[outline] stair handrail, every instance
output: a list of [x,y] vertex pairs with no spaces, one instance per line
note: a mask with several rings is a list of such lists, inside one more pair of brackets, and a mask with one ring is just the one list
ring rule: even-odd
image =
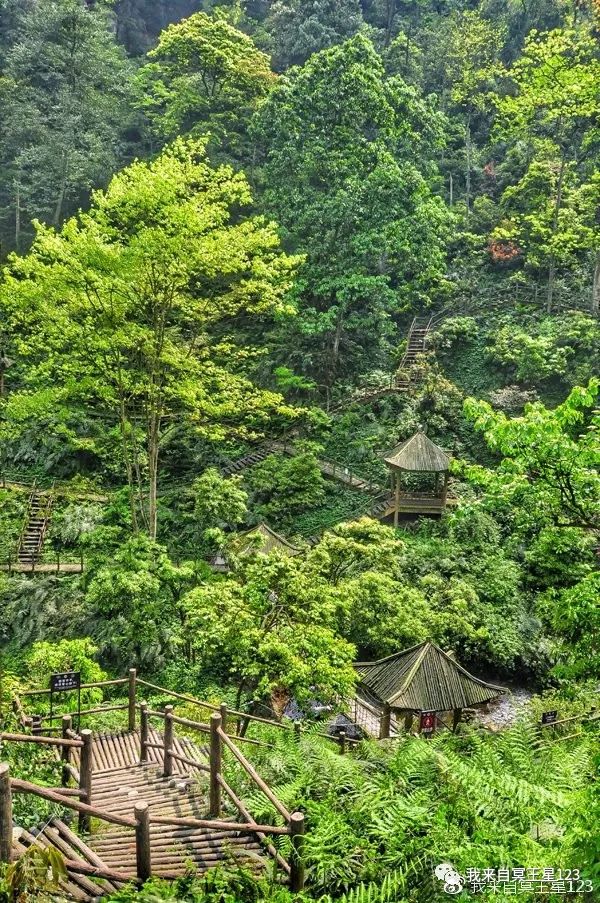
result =
[[29,493],[27,507],[21,532],[17,541],[16,552],[16,560],[18,561],[22,546],[23,541],[26,534],[31,515],[33,500],[37,492],[36,487],[37,483],[35,479]]
[[[290,813],[238,748],[237,741],[250,739],[237,736],[233,739],[226,731],[228,716],[227,705],[221,704],[218,711],[212,711],[209,724],[197,722],[174,715],[173,706],[166,706],[164,712],[150,710],[145,702],[140,702],[140,764],[148,764],[148,749],[161,750],[163,757],[163,777],[172,777],[174,760],[209,774],[210,815],[212,819],[220,819],[222,812],[222,789],[226,793],[248,823],[247,827],[256,834],[289,877],[292,890],[296,892],[304,887],[304,871],[301,855],[302,840],[304,833],[304,815],[299,812]],[[257,823],[226,780],[223,771],[223,747],[228,749],[256,785],[271,803],[284,822],[284,826],[265,826]],[[174,746],[176,723],[191,730],[208,733],[210,737],[209,756],[209,766],[176,752]],[[267,834],[284,834],[291,837],[292,852],[289,864],[267,840]],[[149,719],[153,717],[164,719],[163,743],[150,739]],[[205,827],[205,823],[197,819],[177,819],[175,823],[187,827]],[[174,823],[169,816],[157,818],[150,817],[150,823],[166,825]],[[239,823],[213,823],[223,825],[223,830],[236,831]]]
[[[163,816],[151,817],[146,801],[134,805],[134,817],[114,814],[91,804],[91,785],[75,793],[65,788],[49,788],[11,777],[9,765],[0,762],[0,863],[12,861],[12,834],[13,820],[12,793],[30,794],[79,813],[80,828],[89,834],[92,818],[135,830],[136,846],[137,881],[142,884],[152,876],[150,829],[151,824],[167,826],[214,829],[224,832],[256,834],[264,842],[268,834],[290,836],[292,847],[291,860],[289,864],[272,845],[268,844],[269,851],[288,875],[292,890],[296,893],[304,888],[304,868],[301,856],[302,839],[304,834],[304,814],[291,813],[289,823],[283,826],[259,824],[247,814],[246,808],[216,771],[216,780],[219,787],[219,802],[221,785],[231,793],[234,804],[246,812],[247,822],[233,822],[220,820],[220,810],[215,814],[213,804],[210,819],[183,818]],[[27,735],[3,736],[7,739],[81,748],[83,774],[83,754],[88,751],[89,772],[91,781],[91,731],[84,731],[83,741],[62,738],[34,737]],[[217,763],[213,732],[211,739],[211,762],[221,768],[220,751]],[[110,875],[125,883],[131,881],[131,876],[111,871]],[[95,866],[94,875],[100,878],[108,875],[109,871]],[[72,798],[74,795],[81,796],[84,800]],[[69,863],[76,866],[83,863]]]
[[56,481],[53,481],[49,492],[45,494],[46,504],[44,511],[44,522],[42,526],[42,530],[40,531],[38,555],[41,554],[46,536],[50,523],[55,500],[55,491]]

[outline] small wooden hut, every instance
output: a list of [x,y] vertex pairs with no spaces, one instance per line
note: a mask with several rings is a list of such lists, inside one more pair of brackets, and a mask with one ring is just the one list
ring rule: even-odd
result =
[[[294,557],[301,554],[303,550],[293,545],[263,522],[250,530],[243,532],[236,539],[234,547],[237,554],[247,554],[251,552],[257,552],[261,554],[268,554],[273,551],[277,551],[289,557]],[[220,552],[211,559],[211,566],[214,571],[224,573],[229,572],[229,563],[224,552]]]
[[[450,459],[448,455],[422,432],[417,432],[414,436],[396,446],[390,454],[384,459],[392,473],[392,487],[395,493],[394,526],[398,525],[400,513],[413,514],[428,514],[441,515],[446,506],[448,489]],[[403,486],[402,480],[403,474],[431,474],[433,478],[432,488],[425,492],[414,492]]]
[[507,689],[486,682],[472,675],[452,657],[429,640],[401,652],[371,663],[357,663],[355,667],[359,675],[358,698],[362,695],[371,711],[375,709],[380,712],[380,738],[390,737],[391,714],[404,719],[406,729],[411,730],[414,715],[425,713],[453,712],[453,730],[459,724],[463,709],[480,706],[506,693]]
[[240,539],[239,551],[242,552],[252,551],[254,549],[264,554],[268,554],[273,551],[277,551],[289,557],[294,557],[302,553],[303,550],[293,545],[266,524],[263,522],[251,530],[244,533]]

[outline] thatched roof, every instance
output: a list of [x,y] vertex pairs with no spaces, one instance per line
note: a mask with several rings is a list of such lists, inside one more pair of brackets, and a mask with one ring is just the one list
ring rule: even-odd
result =
[[441,448],[434,443],[422,432],[418,432],[414,436],[400,444],[385,458],[385,462],[391,467],[414,472],[445,472],[449,470],[450,458]]
[[254,547],[252,540],[256,537],[260,537],[261,542],[258,547],[258,551],[267,554],[275,550],[287,555],[293,557],[302,553],[302,549],[294,546],[290,543],[282,536],[274,531],[266,523],[262,523],[251,530],[244,533],[240,547],[240,551],[247,551]]
[[424,642],[401,652],[372,663],[359,663],[355,665],[361,684],[371,696],[395,709],[415,711],[446,711],[471,707],[482,704],[507,692],[505,688],[490,684],[475,677],[432,642]]

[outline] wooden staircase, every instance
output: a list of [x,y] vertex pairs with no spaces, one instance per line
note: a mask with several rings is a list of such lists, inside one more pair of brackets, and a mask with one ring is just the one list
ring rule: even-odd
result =
[[407,348],[402,360],[399,370],[401,374],[408,374],[414,365],[418,363],[419,359],[426,351],[427,339],[433,323],[433,318],[429,318],[415,317],[410,328],[407,341]]
[[[224,823],[235,824],[239,817],[233,806],[221,816],[215,827],[193,827],[175,824],[178,819],[208,820],[208,770],[209,748],[184,737],[174,737],[172,750],[177,756],[197,763],[197,770],[174,758],[172,777],[163,776],[163,735],[153,728],[148,729],[147,763],[140,764],[140,732],[98,733],[93,736],[91,805],[115,817],[132,815],[136,803],[147,802],[150,813],[150,845],[153,875],[172,880],[185,874],[191,864],[199,874],[223,861],[244,864],[248,867],[262,869],[268,855],[256,834],[224,829]],[[13,848],[15,856],[22,855],[30,846],[55,847],[65,858],[68,877],[62,888],[68,899],[92,903],[130,881],[136,881],[136,837],[131,828],[99,821],[93,834],[83,839],[59,819],[53,818],[36,835],[18,827],[13,829]],[[72,764],[80,769],[80,752],[73,749]],[[159,824],[161,818],[171,824]]]
[[53,500],[53,495],[33,489],[30,495],[25,524],[18,543],[17,558],[19,564],[33,568],[40,561],[45,539],[50,522]]
[[253,451],[236,460],[229,462],[226,466],[222,468],[222,475],[226,477],[241,473],[245,470],[261,462],[272,453],[272,449],[270,443],[265,443]]

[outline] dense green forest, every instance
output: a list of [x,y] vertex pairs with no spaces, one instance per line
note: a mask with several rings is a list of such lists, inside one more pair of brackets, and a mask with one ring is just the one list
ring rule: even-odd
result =
[[[89,683],[122,678],[130,668],[157,687],[283,723],[301,715],[305,734],[256,722],[249,757],[288,808],[306,815],[304,899],[333,903],[427,903],[448,898],[434,866],[449,861],[463,877],[471,868],[576,869],[586,886],[554,892],[561,899],[600,899],[600,747],[593,714],[600,688],[600,6],[589,0],[0,0],[0,729],[17,731],[11,696],[48,688],[50,674],[75,670]],[[427,739],[408,729],[393,740],[364,737],[343,756],[322,734],[346,713],[359,679],[353,663],[377,661],[430,640],[482,680],[508,689],[501,707]],[[226,863],[202,873],[117,890],[114,901],[174,899],[199,903],[287,903],[296,897],[271,869]],[[61,900],[61,862],[43,859],[41,869],[0,865],[0,901]],[[451,459],[443,489],[416,465],[393,495],[386,457],[417,433]],[[42,748],[0,742],[0,758],[20,778],[55,787],[57,765]],[[18,795],[15,820],[35,829],[59,809]],[[264,825],[278,816],[236,770],[233,787]],[[84,690],[84,705],[124,703],[119,688]],[[574,720],[551,734],[539,734],[542,711]],[[116,714],[86,728],[121,729]],[[546,897],[532,885],[519,895],[533,902]]]

